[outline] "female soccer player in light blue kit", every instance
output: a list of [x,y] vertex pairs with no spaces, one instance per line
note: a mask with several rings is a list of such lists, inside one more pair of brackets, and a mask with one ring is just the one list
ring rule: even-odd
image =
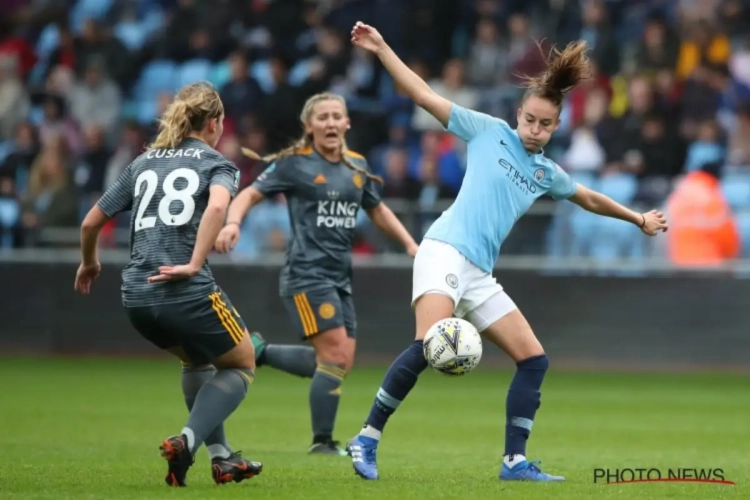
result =
[[572,43],[561,52],[554,51],[543,74],[528,80],[528,89],[517,112],[518,127],[514,130],[503,120],[463,108],[439,96],[398,58],[375,29],[359,22],[352,29],[352,43],[375,53],[397,84],[418,105],[433,115],[451,133],[468,143],[467,171],[456,200],[429,229],[416,255],[414,264],[412,302],[416,318],[416,339],[393,363],[384,378],[364,427],[348,444],[355,472],[364,479],[378,479],[376,451],[385,424],[414,386],[420,373],[428,366],[423,354],[423,340],[428,329],[438,321],[455,315],[471,322],[487,339],[501,348],[516,362],[517,370],[507,395],[505,453],[499,476],[501,480],[560,481],[563,477],[546,474],[533,462],[526,460],[526,445],[540,401],[540,389],[549,364],[543,348],[523,315],[491,274],[502,243],[515,223],[540,196],[547,194],[558,200],[568,199],[591,212],[633,223],[650,237],[668,228],[661,212],[637,213],[600,194],[575,183],[560,167],[544,156],[543,149],[558,126],[563,94],[590,75],[585,42]]

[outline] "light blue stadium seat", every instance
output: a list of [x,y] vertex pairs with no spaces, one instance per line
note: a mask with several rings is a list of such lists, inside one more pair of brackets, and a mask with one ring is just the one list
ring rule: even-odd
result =
[[0,165],[4,161],[7,156],[13,151],[13,144],[9,141],[5,141],[0,138]]
[[[555,210],[547,235],[547,254],[552,257],[575,256],[584,256],[588,254],[588,248],[591,242],[591,226],[595,221],[595,216],[584,211],[570,201],[560,201],[556,203]],[[592,189],[596,189],[597,178],[590,172],[571,172],[570,175],[572,180]]]
[[215,64],[212,68],[208,79],[216,88],[220,89],[230,80],[231,74],[230,67],[227,61],[223,61]]
[[582,185],[591,189],[595,189],[595,186],[597,181],[596,177],[593,173],[586,171],[574,171],[569,173],[570,177],[574,182]]
[[131,51],[136,51],[140,49],[146,41],[147,35],[146,29],[144,27],[141,22],[121,22],[116,25],[114,29],[115,36],[122,42],[125,47]]
[[577,206],[574,207],[570,216],[571,239],[570,256],[588,256],[594,239],[597,235],[595,233],[597,225],[597,219],[599,216],[586,211]]
[[740,209],[750,207],[750,175],[736,174],[725,176],[721,183],[721,189],[728,204],[734,209]]
[[310,60],[301,60],[294,65],[289,72],[288,81],[290,85],[298,86],[304,84],[310,75]]
[[177,89],[176,67],[173,62],[164,60],[157,60],[149,63],[142,70],[136,87],[136,95],[138,99],[155,99],[159,93],[167,91],[172,93]]
[[212,68],[211,63],[207,60],[199,59],[195,59],[183,63],[177,70],[177,88],[179,88],[197,82],[209,80]]
[[159,31],[165,24],[165,18],[164,14],[158,6],[152,6],[143,17],[141,24],[145,32],[145,36],[150,36]]
[[137,113],[137,120],[140,124],[145,125],[150,125],[157,116],[158,105],[156,99],[144,99],[139,101],[137,105],[138,106]]
[[0,199],[0,248],[7,249],[13,247],[13,238],[12,229],[18,222],[21,212],[20,207],[17,201],[13,199]]
[[74,33],[79,33],[86,19],[103,19],[112,7],[113,0],[78,0],[73,7],[69,14],[71,28]]
[[631,203],[636,194],[638,188],[638,184],[637,180],[634,176],[626,174],[616,174],[601,178],[598,182],[597,190],[603,194],[622,204],[626,204]]
[[44,27],[39,36],[35,49],[36,49],[36,53],[40,59],[46,60],[49,56],[59,45],[59,30],[55,24],[49,24]]
[[256,79],[262,90],[266,93],[272,93],[275,89],[275,84],[272,77],[269,62],[265,60],[253,62],[249,70],[252,77]]
[[746,209],[740,211],[735,214],[735,220],[741,241],[741,257],[746,259],[750,257],[750,209]]

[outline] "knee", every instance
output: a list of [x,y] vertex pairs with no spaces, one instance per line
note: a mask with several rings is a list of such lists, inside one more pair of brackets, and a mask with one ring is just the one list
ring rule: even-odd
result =
[[516,363],[518,370],[531,370],[544,373],[548,370],[549,366],[549,360],[546,354],[542,353],[542,354],[531,356],[524,359]]
[[242,380],[245,386],[245,390],[247,391],[254,380],[255,376],[254,369],[246,368],[235,368],[234,371]]
[[316,350],[317,365],[325,364],[338,367],[343,370],[344,374],[348,373],[353,364],[353,353],[350,348],[342,343],[332,343]]

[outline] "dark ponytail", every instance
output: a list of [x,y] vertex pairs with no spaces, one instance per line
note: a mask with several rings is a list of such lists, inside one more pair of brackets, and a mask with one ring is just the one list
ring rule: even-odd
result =
[[531,95],[547,99],[557,106],[561,105],[565,93],[571,90],[582,81],[591,78],[591,67],[587,53],[588,47],[585,41],[581,40],[569,43],[562,52],[553,47],[546,58],[546,70],[536,77],[525,77],[527,90],[524,97],[524,101]]

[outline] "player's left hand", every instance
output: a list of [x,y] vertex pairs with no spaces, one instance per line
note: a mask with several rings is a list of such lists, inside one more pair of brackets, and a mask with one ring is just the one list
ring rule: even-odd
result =
[[148,278],[148,283],[154,283],[186,279],[197,275],[200,270],[187,263],[186,265],[168,266],[159,266],[159,274]]
[[81,263],[77,271],[76,277],[74,285],[74,289],[84,295],[88,295],[90,292],[91,284],[99,275],[101,271],[101,265],[98,261],[89,265]]
[[668,228],[668,224],[663,213],[656,210],[651,210],[651,211],[643,214],[643,224],[641,227],[641,231],[650,236],[655,236],[659,231],[666,232]]

